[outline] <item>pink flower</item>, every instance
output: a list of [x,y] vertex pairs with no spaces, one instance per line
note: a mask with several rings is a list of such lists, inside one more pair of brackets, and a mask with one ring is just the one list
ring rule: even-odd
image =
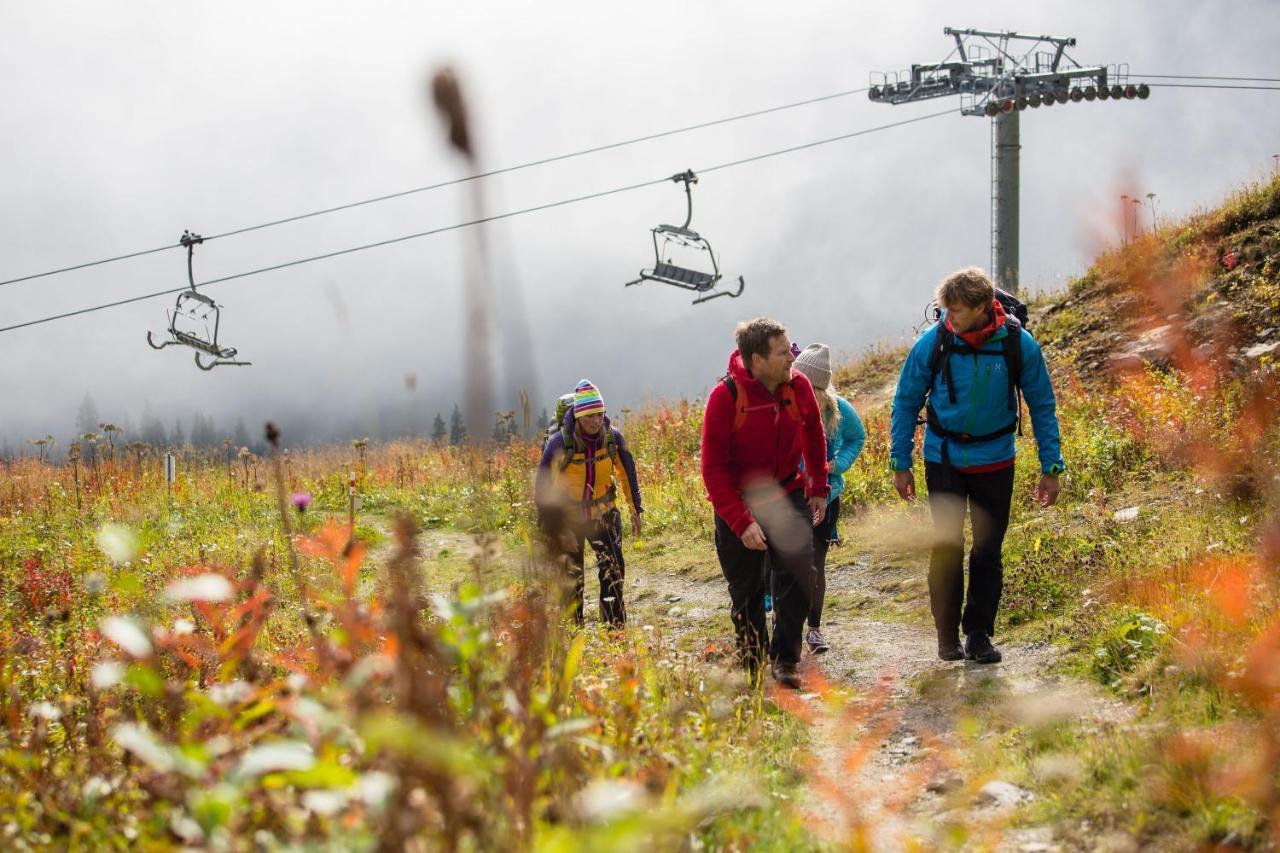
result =
[[291,495],[290,500],[299,513],[304,513],[312,501],[312,496],[306,492],[296,492]]

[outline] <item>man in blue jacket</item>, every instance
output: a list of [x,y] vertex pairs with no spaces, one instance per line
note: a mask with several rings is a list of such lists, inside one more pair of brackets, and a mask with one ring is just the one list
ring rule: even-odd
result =
[[[1054,504],[1059,492],[1059,477],[1063,470],[1054,394],[1039,345],[995,297],[994,285],[981,269],[967,268],[949,275],[937,289],[937,302],[944,312],[940,322],[917,339],[901,371],[892,410],[890,463],[897,492],[904,500],[915,500],[915,482],[912,470],[915,430],[922,407],[926,412],[924,445],[925,475],[935,532],[928,581],[940,659],[996,663],[1002,655],[991,643],[1002,585],[1002,542],[1007,529],[1014,480],[1015,432],[1020,432],[1020,395],[1025,397],[1034,430],[1042,473],[1035,496],[1042,507]],[[974,542],[970,553],[968,596],[964,596],[964,523],[966,506],[971,514]],[[963,648],[959,641],[959,629],[966,635]]]

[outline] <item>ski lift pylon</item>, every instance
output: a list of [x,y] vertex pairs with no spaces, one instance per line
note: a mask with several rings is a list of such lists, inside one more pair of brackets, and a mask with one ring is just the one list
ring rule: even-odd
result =
[[[692,213],[691,185],[698,182],[698,176],[690,169],[672,176],[672,182],[683,182],[687,201],[687,214],[683,226],[661,224],[652,229],[655,257],[653,268],[641,270],[638,278],[626,283],[628,287],[649,280],[696,292],[700,294],[692,303],[696,305],[722,296],[735,298],[741,295],[745,287],[744,278],[739,276],[737,290],[715,290],[722,277],[716,256],[708,240],[690,228]],[[705,252],[709,260],[711,271],[701,270],[673,262],[673,249]]]
[[[220,307],[209,297],[196,289],[193,273],[193,260],[194,246],[203,242],[203,237],[186,230],[179,243],[187,248],[189,287],[178,294],[174,308],[167,312],[169,319],[167,331],[170,339],[157,344],[151,332],[147,331],[147,343],[156,350],[173,345],[182,345],[195,349],[194,359],[198,368],[208,371],[219,365],[238,366],[249,366],[251,362],[234,360],[238,352],[235,348],[223,346],[218,343],[218,334],[220,319]],[[201,353],[212,357],[212,361],[207,364],[201,360]]]

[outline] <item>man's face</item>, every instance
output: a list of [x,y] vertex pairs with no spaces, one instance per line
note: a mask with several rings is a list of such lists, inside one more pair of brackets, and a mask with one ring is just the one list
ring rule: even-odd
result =
[[991,308],[990,304],[975,306],[970,306],[960,302],[955,306],[947,306],[947,313],[953,330],[957,332],[967,332],[981,327],[986,324],[988,314]]
[[756,354],[752,354],[752,375],[759,381],[770,384],[780,383],[789,380],[791,373],[791,367],[795,360],[791,347],[791,343],[786,334],[779,334],[769,340],[769,352],[766,358]]
[[590,436],[594,436],[598,434],[603,426],[605,416],[604,413],[598,412],[592,414],[580,416],[575,419],[580,426],[584,434]]

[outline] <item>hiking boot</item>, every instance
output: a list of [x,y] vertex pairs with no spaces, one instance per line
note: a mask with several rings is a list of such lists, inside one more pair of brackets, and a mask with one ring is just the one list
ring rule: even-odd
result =
[[972,634],[966,635],[964,651],[964,656],[969,660],[984,664],[998,663],[1003,659],[999,650],[993,646],[986,634]]
[[944,661],[956,661],[964,659],[966,656],[965,652],[957,636],[954,635],[949,637],[939,637],[938,642],[938,657]]
[[775,681],[784,686],[798,691],[801,687],[801,679],[798,663],[775,660],[772,666],[772,673]]
[[806,635],[806,641],[812,654],[824,654],[830,650],[830,646],[817,628],[813,628],[808,631]]

